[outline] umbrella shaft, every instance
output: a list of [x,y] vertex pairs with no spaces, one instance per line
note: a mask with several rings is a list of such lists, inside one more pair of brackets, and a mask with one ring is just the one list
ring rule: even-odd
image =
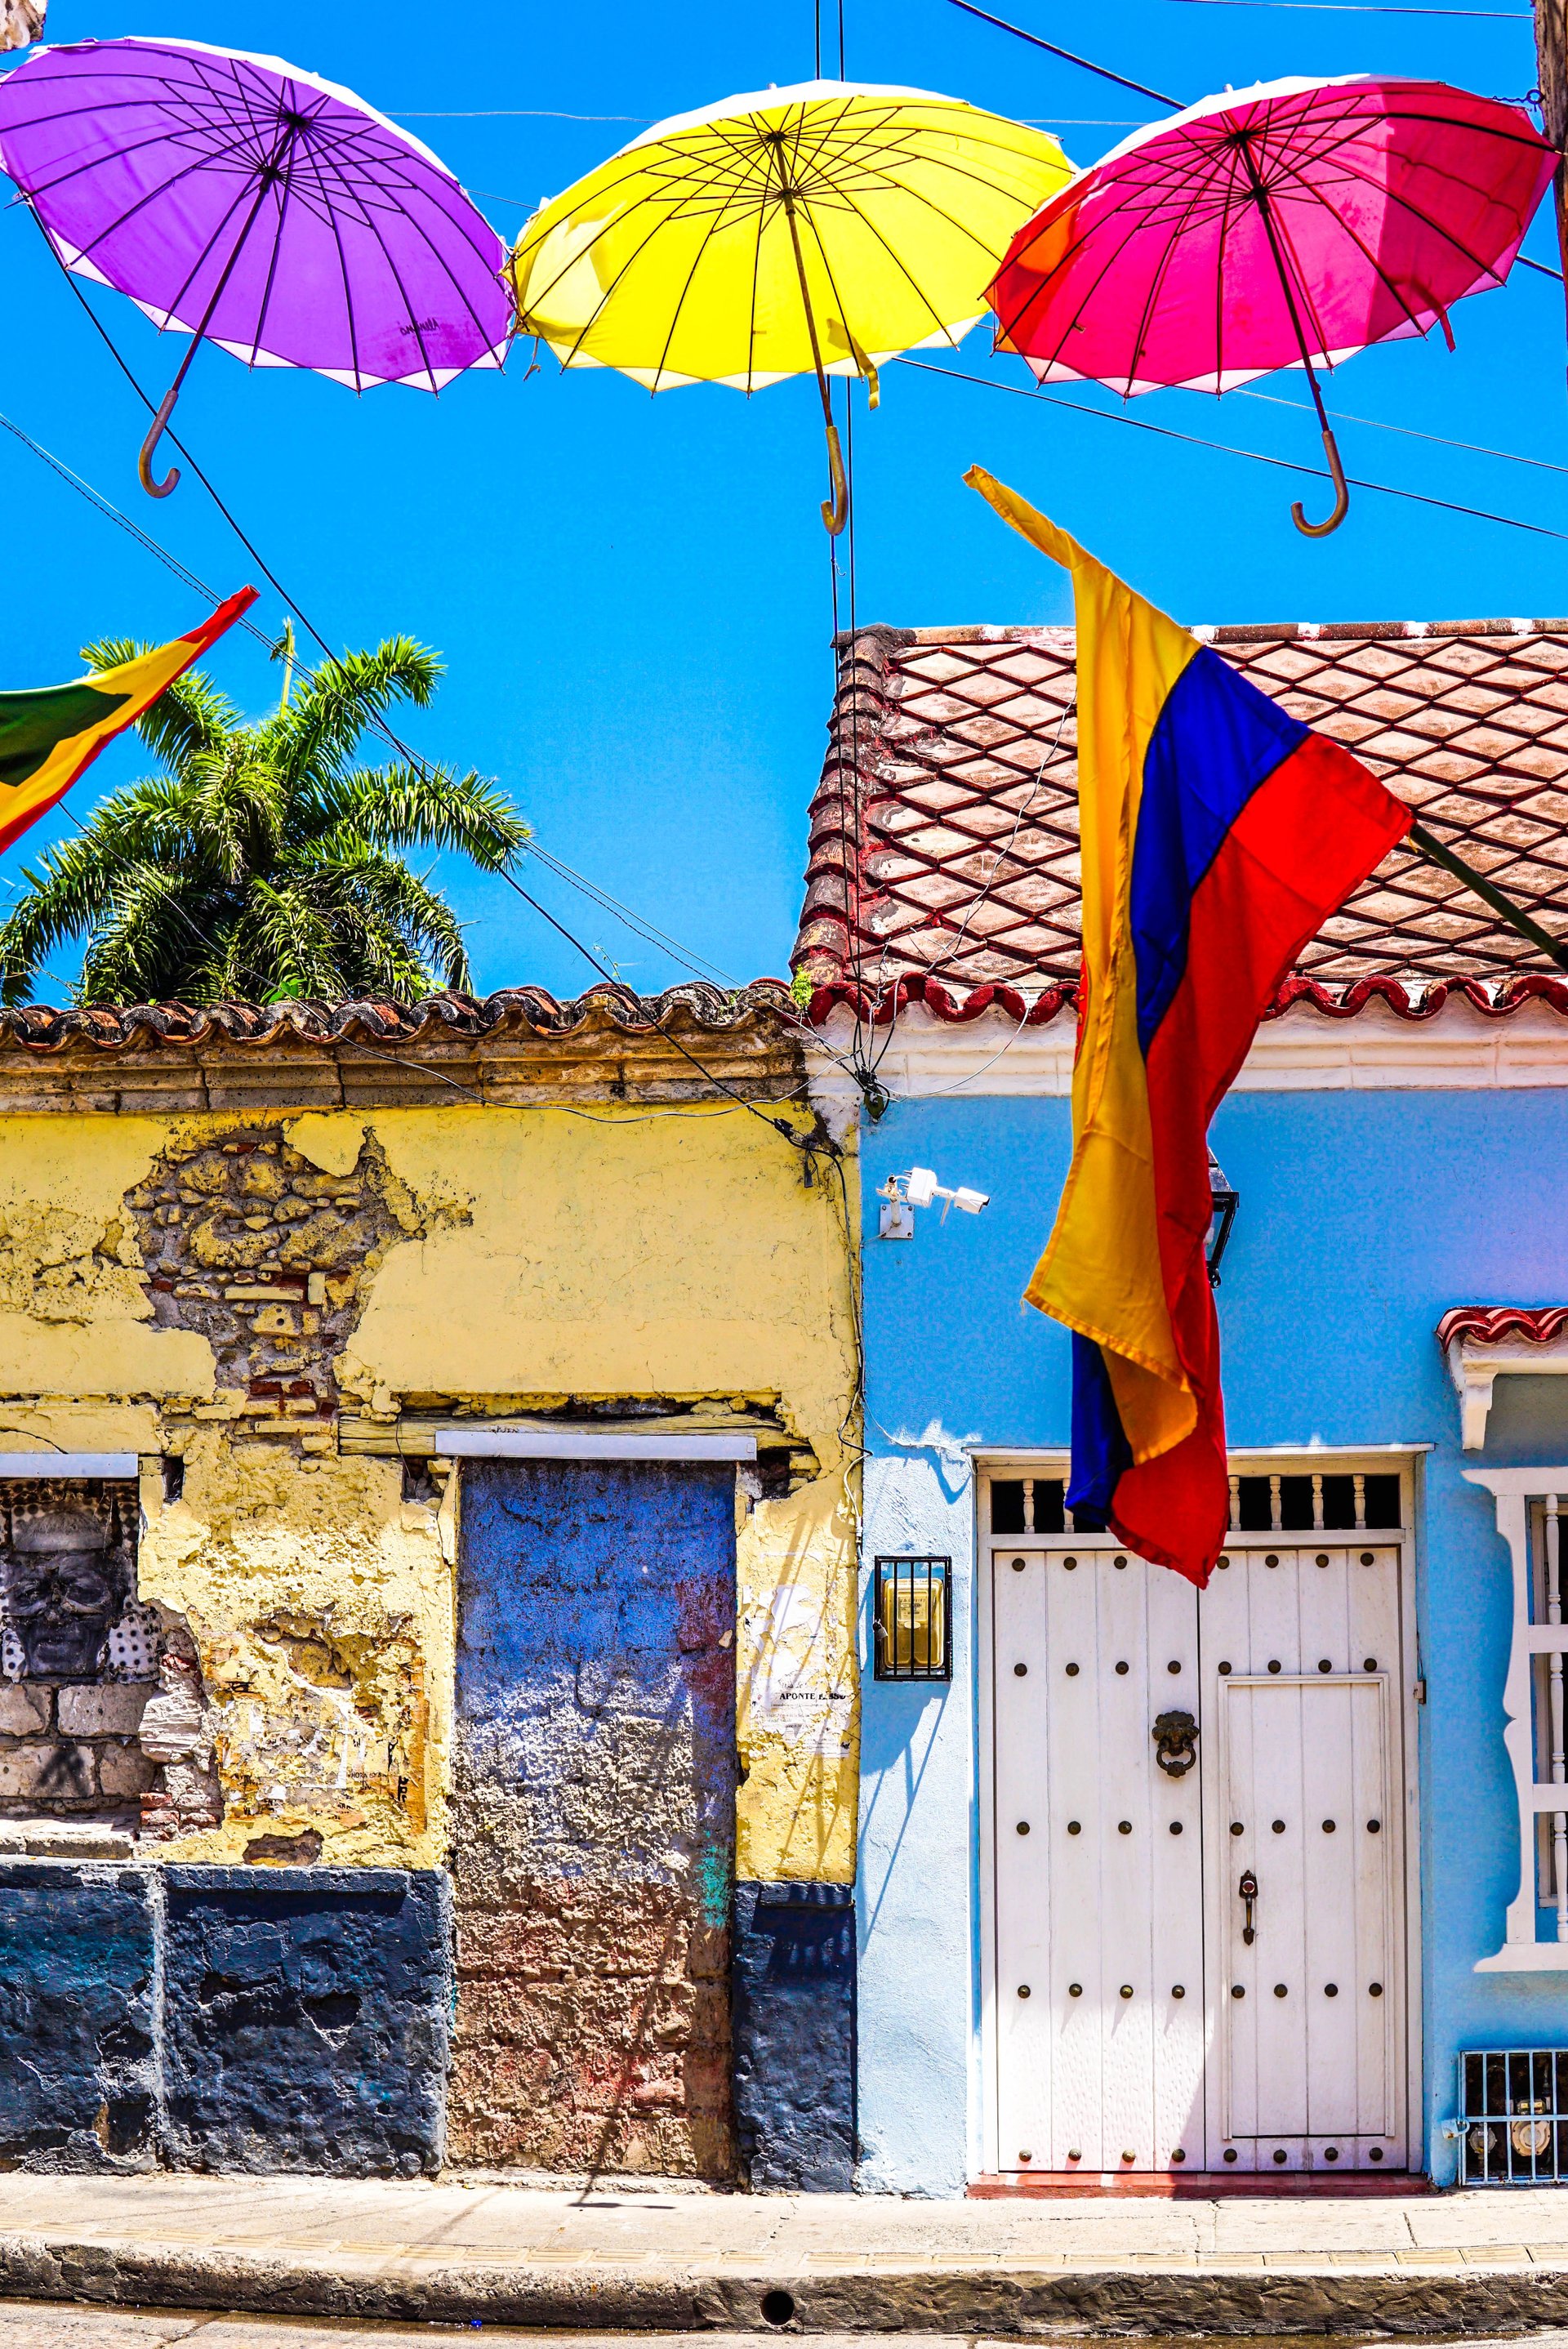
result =
[[1318,419],[1326,441],[1333,437],[1278,236],[1267,190],[1259,172],[1248,140],[1243,137],[1241,147],[1245,167],[1263,221]]
[[825,424],[831,430],[833,424],[830,397],[820,353],[818,332],[810,300],[792,191],[787,185],[782,191],[782,200],[788,222],[812,355],[822,406]]

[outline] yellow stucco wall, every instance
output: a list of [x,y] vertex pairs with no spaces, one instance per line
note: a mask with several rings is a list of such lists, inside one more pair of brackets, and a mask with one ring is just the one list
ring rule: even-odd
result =
[[[417,1204],[418,1236],[393,1238],[366,1280],[360,1319],[336,1368],[346,1404],[375,1422],[442,1396],[490,1410],[625,1395],[694,1401],[716,1413],[759,1402],[814,1455],[817,1474],[786,1498],[738,1503],[739,1873],[759,1879],[852,1876],[855,1786],[853,1333],[844,1200],[835,1179],[805,1185],[800,1154],[744,1110],[483,1109],[461,1103],[360,1114],[144,1118],[12,1116],[0,1123],[0,1447],[184,1453],[184,1491],[170,1504],[145,1475],[140,1591],[185,1615],[197,1640],[216,1723],[225,1825],[167,1848],[187,1858],[236,1857],[257,1834],[319,1833],[325,1859],[430,1866],[444,1857],[454,1641],[452,1512],[404,1499],[397,1459],[343,1455],[322,1429],[297,1444],[257,1433],[258,1404],[216,1381],[212,1349],[198,1330],[154,1328],[130,1200],[154,1167],[201,1143],[284,1129],[288,1144],[329,1176],[346,1175],[369,1148],[396,1196]],[[850,1227],[856,1212],[853,1164],[846,1168]]]

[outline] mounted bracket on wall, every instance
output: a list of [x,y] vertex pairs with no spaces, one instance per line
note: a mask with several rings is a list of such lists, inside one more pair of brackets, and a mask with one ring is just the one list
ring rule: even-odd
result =
[[1483,1450],[1495,1378],[1505,1373],[1538,1375],[1568,1373],[1568,1305],[1534,1307],[1458,1307],[1443,1314],[1436,1332],[1461,1404],[1461,1447],[1469,1453]]

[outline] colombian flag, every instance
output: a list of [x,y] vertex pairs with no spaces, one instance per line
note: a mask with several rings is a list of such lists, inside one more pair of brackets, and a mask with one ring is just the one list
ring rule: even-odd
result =
[[965,477],[1014,528],[1072,574],[1076,606],[1084,970],[1072,1096],[1073,1153],[1054,1231],[1025,1295],[1073,1331],[1072,1470],[1068,1506],[1106,1522],[1130,1548],[1203,1586],[1228,1533],[1228,1481],[1216,1318],[1204,1251],[1212,1216],[1206,1134],[1212,1114],[1242,1065],[1262,1016],[1305,943],[1408,829],[1411,815],[1345,750],[1296,721],[1006,488],[976,467]]
[[5,849],[63,796],[108,741],[144,715],[171,682],[202,655],[256,599],[258,591],[248,586],[222,604],[204,623],[182,636],[111,669],[59,687],[0,693],[0,850]]

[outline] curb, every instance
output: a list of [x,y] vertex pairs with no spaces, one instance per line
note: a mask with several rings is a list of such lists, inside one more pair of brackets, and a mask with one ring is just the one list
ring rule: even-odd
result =
[[[141,2242],[116,2246],[12,2233],[0,2236],[0,2297],[285,2315],[596,2330],[980,2334],[1157,2336],[1346,2335],[1489,2337],[1568,2324],[1568,2266],[1461,2272],[1140,2270],[1099,2271],[935,2270],[733,2276],[676,2271],[661,2277],[610,2266],[543,2269],[469,2266],[403,2271],[360,2255],[330,2268],[282,2259]],[[764,2292],[791,2299],[793,2314],[771,2328],[760,2313]]]

